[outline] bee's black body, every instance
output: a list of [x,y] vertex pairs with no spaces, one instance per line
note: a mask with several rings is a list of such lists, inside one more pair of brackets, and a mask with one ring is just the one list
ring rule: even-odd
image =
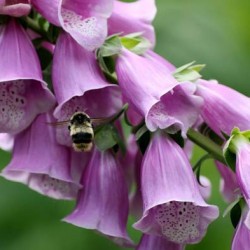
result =
[[94,136],[93,128],[90,117],[85,113],[83,112],[76,112],[70,119],[70,124],[68,127],[70,131],[70,134],[72,139],[73,147],[76,151],[90,151],[92,147],[93,143],[92,143]]

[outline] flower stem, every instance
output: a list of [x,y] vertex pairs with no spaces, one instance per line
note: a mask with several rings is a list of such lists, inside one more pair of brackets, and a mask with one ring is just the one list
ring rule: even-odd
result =
[[223,152],[220,146],[205,136],[199,132],[191,128],[190,128],[187,133],[188,138],[193,142],[199,146],[210,154],[217,160],[224,164],[226,164],[223,154]]
[[34,20],[31,18],[27,16],[21,19],[26,23],[26,24],[28,28],[29,28],[38,34],[42,36],[41,37],[45,39],[46,41],[51,42],[46,31],[40,27],[38,23]]

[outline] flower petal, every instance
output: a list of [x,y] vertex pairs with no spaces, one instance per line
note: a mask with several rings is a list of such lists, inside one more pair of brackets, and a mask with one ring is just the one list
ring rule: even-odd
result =
[[248,108],[250,105],[250,99],[242,94],[224,85],[220,84],[216,81],[212,81],[199,80],[197,83],[197,89],[196,94],[204,99],[204,103],[201,114],[204,120],[213,131],[222,136],[221,131],[229,135],[232,129],[236,126],[241,130],[248,130],[250,127],[250,109]]
[[126,231],[126,226],[128,215],[128,196],[126,183],[122,171],[121,166],[119,166],[113,157],[109,152],[99,152],[96,148],[86,170],[82,183],[84,186],[78,197],[77,205],[73,213],[66,217],[64,221],[68,222],[80,227],[91,229],[95,229],[104,234],[115,239],[118,242],[122,242],[126,245],[130,245],[131,241]]
[[45,112],[52,108],[55,104],[55,100],[54,97],[47,87],[46,83],[42,79],[40,64],[34,48],[26,33],[18,23],[12,18],[9,23],[0,30],[0,59],[0,68],[4,70],[0,74],[0,128],[0,132],[13,133],[17,133],[25,129],[33,120],[37,114]]
[[[111,116],[119,110],[121,109],[122,105],[121,96],[119,86],[107,83],[104,79],[93,53],[85,50],[72,39],[69,35],[64,33],[59,38],[56,47],[54,57],[52,74],[55,94],[59,104],[54,113],[55,117],[60,120],[69,120],[72,115],[77,111],[87,112],[90,117],[97,117],[102,118]],[[59,142],[64,145],[71,145],[71,141],[67,129],[58,129],[58,135],[57,137]]]
[[240,192],[239,187],[237,180],[236,175],[230,168],[221,163],[217,161],[215,161],[215,163],[220,174],[222,179],[221,178],[220,186],[220,190],[226,202],[230,203],[234,201],[236,199]]
[[[75,1],[69,0],[63,0],[59,6],[59,18],[61,25],[65,31],[67,31],[81,46],[90,51],[100,47],[103,43],[107,35],[107,19],[111,14],[113,6],[113,0],[79,0]],[[84,8],[81,7],[84,6]]]
[[108,20],[109,34],[111,35],[117,33],[122,33],[122,35],[126,35],[131,33],[142,32],[142,35],[148,39],[152,43],[153,47],[155,43],[155,34],[153,25],[151,24],[156,14],[156,6],[154,0],[140,0],[133,2],[129,3],[125,2],[117,1],[114,2],[114,8],[113,12],[111,16]]
[[74,182],[71,176],[70,169],[70,157],[68,149],[57,144],[55,140],[55,133],[52,127],[47,126],[46,122],[51,122],[50,118],[45,115],[40,115],[32,124],[32,126],[16,136],[12,159],[8,166],[3,171],[1,175],[7,179],[23,183],[40,193],[56,199],[71,199],[76,197],[78,189],[81,188],[79,184]]
[[59,5],[61,4],[61,0],[52,0],[54,1],[48,0],[31,0],[32,4],[37,11],[47,20],[51,23],[57,26],[60,26],[60,23],[58,15],[59,11]]
[[12,135],[5,133],[0,133],[0,148],[6,151],[11,151],[13,147],[14,143],[14,137]]
[[2,5],[0,2],[0,14],[3,15],[7,15],[15,17],[19,17],[23,16],[28,15],[31,9],[31,6],[28,0],[26,0],[10,1],[6,0],[4,4]]
[[210,222],[218,217],[218,207],[206,204],[201,195],[191,167],[185,154],[179,146],[171,139],[160,134],[156,134],[145,153],[142,165],[141,178],[141,185],[143,198],[144,210],[143,216],[139,221],[134,224],[134,227],[142,232],[162,236],[169,240],[179,244],[194,243],[200,241],[205,234],[207,228]]
[[116,63],[116,71],[118,79],[119,84],[121,88],[122,92],[126,99],[141,115],[145,116],[148,112],[151,107],[158,102],[163,94],[170,91],[179,84],[169,72],[169,70],[161,64],[152,63],[147,57],[137,55],[133,53],[126,49],[123,49],[121,53],[118,57]]
[[162,237],[153,235],[150,235],[144,234],[142,237],[140,242],[136,250],[184,250],[185,247],[181,245],[171,242]]
[[[244,222],[247,211],[245,211],[244,214],[241,219],[236,229],[236,230],[232,243],[232,250],[247,250],[249,249],[250,241],[250,232],[249,228],[247,228]],[[249,214],[249,211],[248,212]]]

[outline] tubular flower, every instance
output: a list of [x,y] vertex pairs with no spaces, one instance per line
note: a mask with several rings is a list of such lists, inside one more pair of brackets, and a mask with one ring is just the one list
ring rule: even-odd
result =
[[38,58],[30,40],[25,32],[19,24],[13,19],[5,26],[0,27],[0,78],[0,132],[11,133],[17,133],[28,127],[36,116],[36,115],[47,111],[55,105],[55,101],[54,97],[47,87],[46,83],[42,79],[41,69]]
[[105,39],[107,35],[107,18],[109,18],[112,12],[113,6],[113,0],[76,0],[78,1],[70,0],[57,0],[53,1],[47,0],[39,1],[41,0],[32,0],[32,3],[39,12],[50,22],[58,26],[60,26],[67,32],[83,47],[88,50],[93,50],[101,46]]
[[201,98],[194,96],[195,86],[191,82],[187,82],[180,84],[171,74],[168,68],[161,62],[156,60],[152,60],[150,55],[140,56],[135,54],[124,48],[118,58],[116,64],[116,71],[119,84],[123,94],[133,109],[145,118],[146,125],[150,131],[156,131],[158,128],[163,129],[168,128],[171,133],[181,130],[184,137],[187,129],[195,123],[199,114],[199,109],[202,102]]
[[101,152],[95,149],[84,173],[82,181],[83,188],[79,193],[76,207],[72,214],[66,217],[64,221],[71,223],[77,226],[96,230],[114,239],[114,241],[123,245],[131,245],[131,241],[126,231],[126,226],[128,215],[128,195],[126,182],[121,167],[109,151]]
[[114,3],[114,8],[111,16],[108,20],[108,31],[110,35],[117,33],[122,33],[122,35],[126,35],[131,33],[142,32],[142,36],[148,39],[152,43],[153,47],[155,43],[155,35],[154,28],[151,24],[156,14],[156,8],[154,0],[138,0],[134,2],[130,3],[115,0]]
[[136,249],[137,250],[156,250],[154,249],[161,250],[184,250],[185,248],[183,245],[177,244],[169,241],[163,237],[152,235],[148,235],[144,234],[142,237],[140,242]]
[[1,175],[7,179],[23,183],[42,194],[58,199],[71,199],[76,197],[80,185],[72,180],[70,165],[70,153],[67,148],[64,147],[57,144],[53,129],[46,124],[47,121],[51,121],[48,115],[43,114],[38,116],[29,128],[17,135],[16,134],[12,160],[4,170]]
[[[94,54],[85,50],[74,41],[68,34],[64,33],[59,38],[55,49],[52,74],[55,94],[59,104],[55,110],[54,115],[58,120],[69,120],[74,113],[78,111],[86,112],[91,117],[107,117],[111,116],[119,110],[120,110],[122,106],[120,91],[117,85],[108,84],[105,80],[101,72],[95,59]],[[59,143],[70,146],[71,144],[71,140],[67,128],[61,128],[57,130],[57,138]]]
[[221,131],[229,135],[232,129],[236,126],[241,130],[248,130],[250,126],[250,111],[248,107],[250,106],[250,99],[242,94],[224,85],[220,84],[214,80],[210,81],[202,80],[198,80],[197,83],[197,89],[196,94],[204,99],[204,104],[202,108],[201,113],[202,117],[211,129],[219,135],[222,136]]
[[0,15],[7,15],[15,17],[19,17],[23,16],[28,15],[31,9],[31,7],[30,0],[0,0]]
[[220,190],[226,202],[230,203],[234,201],[237,197],[239,194],[239,186],[237,181],[236,174],[228,167],[221,163],[217,161],[215,161],[215,163],[219,172],[221,176],[220,186]]
[[199,188],[188,160],[182,149],[173,140],[158,133],[153,138],[144,156],[142,165],[141,176],[141,185],[144,209],[142,218],[133,226],[144,233],[156,235],[165,237],[168,240],[180,244],[194,243],[200,241],[206,232],[209,223],[218,217],[218,208],[207,204],[203,199],[200,193]]
[[245,210],[237,226],[234,237],[232,243],[232,250],[247,250],[249,249],[250,241],[250,232],[249,228],[247,228],[244,222],[247,213],[248,215],[249,213],[249,211]]

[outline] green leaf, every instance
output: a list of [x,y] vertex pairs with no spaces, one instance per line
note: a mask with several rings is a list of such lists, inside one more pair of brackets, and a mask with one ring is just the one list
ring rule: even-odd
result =
[[99,150],[104,151],[111,148],[117,144],[117,136],[116,134],[117,132],[114,126],[110,124],[105,124],[107,125],[102,126],[95,135],[94,142],[95,140],[95,145],[97,146]]

